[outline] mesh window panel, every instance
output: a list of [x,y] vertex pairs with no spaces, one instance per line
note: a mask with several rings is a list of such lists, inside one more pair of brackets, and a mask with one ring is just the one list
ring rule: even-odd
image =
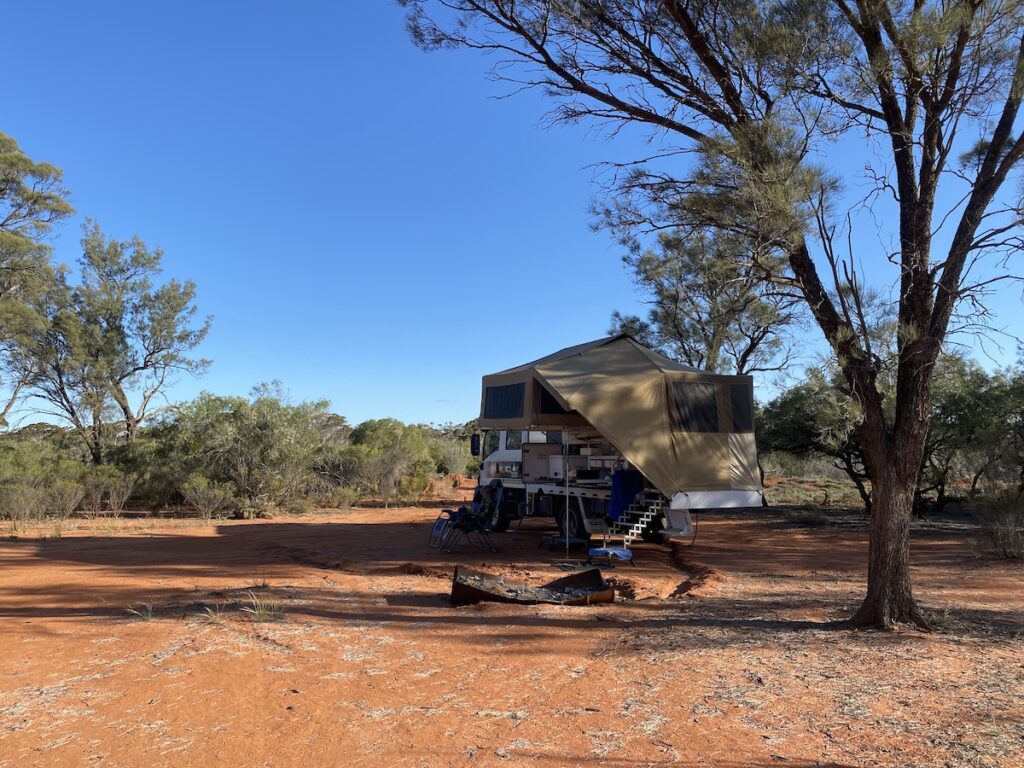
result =
[[521,418],[524,412],[525,386],[524,382],[502,386],[487,387],[485,395],[484,417],[488,419],[498,419]]
[[752,395],[750,386],[742,383],[735,383],[730,385],[730,392],[732,415],[732,432],[737,433],[749,433],[753,431]]
[[674,400],[680,431],[714,433],[719,431],[718,405],[715,385],[697,382],[674,382],[673,387]]
[[569,413],[546,388],[538,384],[537,386],[540,391],[540,412],[544,414],[557,415],[565,414]]

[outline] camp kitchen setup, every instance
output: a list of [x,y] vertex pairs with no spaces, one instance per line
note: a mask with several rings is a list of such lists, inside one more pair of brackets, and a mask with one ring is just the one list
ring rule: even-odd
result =
[[479,426],[482,434],[474,436],[474,453],[481,457],[480,486],[491,486],[498,507],[491,528],[501,530],[526,516],[553,516],[563,541],[586,540],[595,532],[621,534],[626,548],[637,537],[655,541],[660,535],[688,535],[692,532],[690,510],[762,506],[754,433],[752,378],[744,375],[718,375],[687,367],[642,345],[628,335],[618,335],[560,350],[547,357],[483,377]]

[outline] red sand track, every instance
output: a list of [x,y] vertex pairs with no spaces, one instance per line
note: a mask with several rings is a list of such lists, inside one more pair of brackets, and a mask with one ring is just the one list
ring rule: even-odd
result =
[[[607,573],[632,600],[593,608],[491,605],[452,609],[445,599],[454,562],[472,563],[541,583],[560,574],[552,565],[565,555],[537,548],[540,521],[528,521],[518,541],[499,534],[497,556],[464,546],[452,556],[426,548],[427,528],[438,510],[416,508],[197,526],[178,522],[92,522],[59,539],[24,538],[0,543],[0,766],[528,766],[1020,766],[1024,765],[1024,595],[1021,564],[979,560],[961,534],[932,533],[914,540],[914,585],[923,604],[936,611],[943,630],[934,634],[854,632],[839,625],[862,594],[866,545],[864,533],[766,525],[761,518],[704,520],[693,548],[637,547],[637,569],[622,565]],[[258,622],[249,611],[252,598],[278,601],[279,621]]]

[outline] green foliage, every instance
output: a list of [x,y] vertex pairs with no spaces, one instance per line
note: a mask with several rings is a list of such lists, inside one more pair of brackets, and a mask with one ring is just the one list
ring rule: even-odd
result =
[[193,475],[182,487],[182,493],[186,502],[198,511],[203,520],[208,523],[213,519],[223,517],[232,511],[237,505],[232,487],[225,483],[212,482],[202,475]]
[[51,249],[46,239],[53,226],[73,213],[62,180],[62,171],[51,164],[34,162],[24,154],[14,139],[0,131],[0,385],[6,392],[4,401],[0,403],[0,420],[5,426],[7,416],[33,378],[32,358],[28,352],[33,338],[43,323],[39,307],[40,296],[52,279],[50,260]]
[[4,435],[0,440],[0,513],[12,521],[12,527],[19,528],[31,521],[38,521],[49,515],[59,520],[69,517],[81,501],[83,491],[82,480],[85,469],[81,463],[63,452],[61,439],[53,439],[53,433],[48,429],[35,429]]
[[997,557],[1009,559],[1024,559],[1024,494],[1020,493],[1002,492],[975,505],[975,512],[982,522],[987,541],[987,546]]
[[[82,483],[84,494],[82,505],[86,513],[91,516],[98,516],[104,512],[110,499],[112,488],[116,497],[120,489],[116,487],[122,482],[125,476],[113,466],[103,465],[92,465],[87,468],[82,477]],[[113,510],[115,517],[119,515],[121,509]]]
[[[929,503],[941,505],[952,495],[974,496],[986,490],[997,490],[1012,485],[1024,488],[1024,372],[1016,369],[990,374],[959,354],[945,354],[939,358],[933,380],[928,436],[917,486],[919,507]],[[824,371],[808,371],[808,380],[783,392],[763,408],[758,420],[758,445],[763,454],[781,453],[807,457],[828,457],[858,485],[870,510],[863,456],[860,445],[860,412],[856,400],[847,394],[840,378],[828,379]],[[885,404],[891,421],[895,415],[894,383],[880,382],[881,391],[890,393]]]
[[43,495],[40,487],[27,483],[4,487],[0,493],[0,513],[10,521],[12,531],[17,532],[24,529],[30,522],[42,519],[44,513],[43,506]]
[[152,446],[145,448],[159,470],[149,474],[148,483],[154,495],[173,493],[194,484],[197,475],[233,494],[238,503],[234,511],[243,516],[263,516],[277,509],[300,512],[315,498],[342,484],[343,478],[334,475],[350,431],[344,419],[329,412],[327,401],[289,405],[279,383],[256,386],[249,398],[221,397],[205,393],[166,416],[145,436]]
[[696,368],[721,373],[748,373],[776,369],[787,364],[783,333],[793,318],[794,301],[771,292],[758,274],[747,268],[750,258],[743,243],[735,239],[713,238],[705,234],[688,234],[678,230],[659,234],[657,249],[626,257],[625,262],[632,270],[635,283],[652,305],[646,320],[636,316],[613,315],[613,333],[626,332],[645,344]]
[[323,506],[343,510],[347,510],[354,506],[360,498],[360,494],[359,490],[353,487],[345,486],[337,486],[320,495],[318,501]]
[[85,494],[85,490],[81,483],[63,479],[57,479],[48,485],[44,490],[44,507],[59,521],[68,520],[83,501]]
[[436,463],[432,458],[423,429],[415,425],[405,425],[395,419],[380,419],[363,422],[352,431],[351,438],[354,449],[350,455],[354,461],[356,482],[368,491],[386,500],[407,496],[412,493],[412,485],[406,478],[423,478],[436,471]]
[[171,280],[156,286],[153,280],[159,275],[162,250],[151,250],[137,237],[125,242],[106,238],[96,223],[86,224],[79,264],[82,282],[71,286],[66,271],[58,271],[43,300],[45,323],[31,348],[38,377],[34,382],[40,397],[81,436],[95,464],[102,464],[118,436],[130,442],[150,414],[152,403],[180,373],[198,374],[205,370],[209,361],[190,357],[191,352],[204,338],[211,322],[209,318],[197,323],[194,283]]
[[466,474],[467,465],[471,457],[467,441],[441,437],[434,437],[429,440],[428,447],[437,472],[452,475],[462,475]]

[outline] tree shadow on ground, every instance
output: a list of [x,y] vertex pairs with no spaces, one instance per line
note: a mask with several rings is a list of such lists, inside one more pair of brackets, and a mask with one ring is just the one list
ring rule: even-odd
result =
[[[51,617],[125,618],[128,605],[151,602],[158,614],[187,616],[219,601],[241,599],[237,596],[217,597],[218,589],[201,581],[230,582],[232,592],[259,588],[259,582],[269,577],[277,584],[308,577],[311,570],[367,577],[419,577],[414,590],[395,592],[386,581],[381,592],[346,592],[338,585],[325,584],[325,588],[280,587],[286,613],[319,621],[375,621],[401,626],[471,624],[520,628],[523,632],[606,627],[669,628],[693,635],[691,647],[718,647],[755,642],[760,638],[798,633],[843,631],[857,595],[846,587],[863,567],[864,542],[857,537],[810,533],[797,540],[780,532],[744,529],[748,537],[730,537],[733,518],[722,519],[723,527],[683,551],[682,559],[744,575],[772,576],[772,591],[747,599],[711,596],[619,603],[611,609],[568,609],[560,615],[526,607],[453,609],[446,600],[452,568],[458,563],[548,572],[564,555],[538,547],[545,521],[531,520],[516,539],[510,533],[497,538],[503,550],[497,554],[465,546],[451,554],[427,548],[428,521],[364,522],[262,522],[218,525],[211,535],[160,533],[151,535],[80,537],[0,543],[0,567],[43,568],[49,579],[0,586],[0,617],[31,619]],[[1013,637],[1022,633],[1020,612],[950,607],[943,615],[943,623],[958,633]],[[614,578],[664,577],[672,572],[667,551],[658,546],[637,546],[637,567],[616,569]],[[55,563],[104,568],[101,584],[54,581],[52,569]],[[963,561],[964,555],[951,542],[938,542],[918,555],[932,568],[949,568]],[[145,586],[168,578],[196,584],[195,589]],[[820,621],[792,615],[810,609],[825,617]],[[778,580],[794,575],[791,587],[779,589]],[[111,575],[128,586],[109,584]]]

